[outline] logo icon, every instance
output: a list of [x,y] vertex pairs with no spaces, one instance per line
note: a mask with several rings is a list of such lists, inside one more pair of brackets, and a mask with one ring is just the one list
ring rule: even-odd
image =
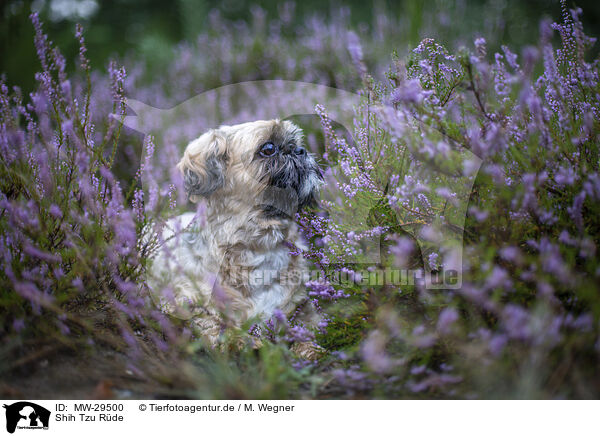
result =
[[43,407],[31,402],[22,401],[7,405],[2,405],[6,410],[6,428],[9,433],[14,433],[16,429],[48,429],[50,416],[51,412]]

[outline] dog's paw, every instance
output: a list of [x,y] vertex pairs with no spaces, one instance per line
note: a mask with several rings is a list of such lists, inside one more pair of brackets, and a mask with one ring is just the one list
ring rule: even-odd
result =
[[248,337],[247,337],[245,342],[245,346],[250,347],[255,350],[262,348],[263,344],[263,343],[261,339],[254,336],[250,336]]
[[317,344],[310,342],[298,342],[300,343],[295,343],[290,347],[291,351],[299,357],[306,360],[317,360],[325,354],[325,350]]
[[261,348],[263,345],[262,340],[253,336],[245,335],[240,335],[227,339],[219,345],[220,352],[238,352],[246,348],[257,349]]

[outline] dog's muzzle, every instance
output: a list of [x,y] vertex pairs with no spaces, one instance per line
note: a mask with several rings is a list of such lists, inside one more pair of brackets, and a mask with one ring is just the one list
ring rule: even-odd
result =
[[314,157],[302,147],[296,147],[292,152],[282,155],[270,168],[269,184],[264,193],[263,200],[263,208],[267,217],[293,217],[295,213],[307,206],[315,206],[317,201],[319,190],[323,182],[322,172]]

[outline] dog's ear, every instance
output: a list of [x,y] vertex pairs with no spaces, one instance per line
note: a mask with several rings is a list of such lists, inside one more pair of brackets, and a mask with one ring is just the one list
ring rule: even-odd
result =
[[183,175],[185,191],[192,202],[196,202],[202,197],[208,197],[225,184],[225,175],[228,158],[226,145],[227,141],[225,135],[220,130],[210,130],[192,142],[187,146],[183,157],[177,166]]

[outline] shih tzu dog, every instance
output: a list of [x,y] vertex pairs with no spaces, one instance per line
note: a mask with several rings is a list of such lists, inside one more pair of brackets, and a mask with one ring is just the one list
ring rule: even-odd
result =
[[[161,290],[160,303],[163,310],[187,319],[191,318],[211,344],[215,345],[226,327],[239,327],[248,319],[267,320],[277,313],[289,314],[302,305],[306,306],[306,323],[315,323],[318,317],[307,300],[303,277],[308,268],[302,256],[290,256],[290,247],[305,248],[293,218],[295,213],[305,206],[315,203],[323,181],[320,169],[313,156],[303,148],[303,131],[290,121],[268,120],[221,127],[208,131],[188,145],[178,166],[183,175],[185,188],[191,202],[203,202],[203,214],[188,213],[169,221],[162,235],[163,243],[152,265],[151,287]],[[297,344],[297,353],[309,357],[313,349],[307,344]]]

